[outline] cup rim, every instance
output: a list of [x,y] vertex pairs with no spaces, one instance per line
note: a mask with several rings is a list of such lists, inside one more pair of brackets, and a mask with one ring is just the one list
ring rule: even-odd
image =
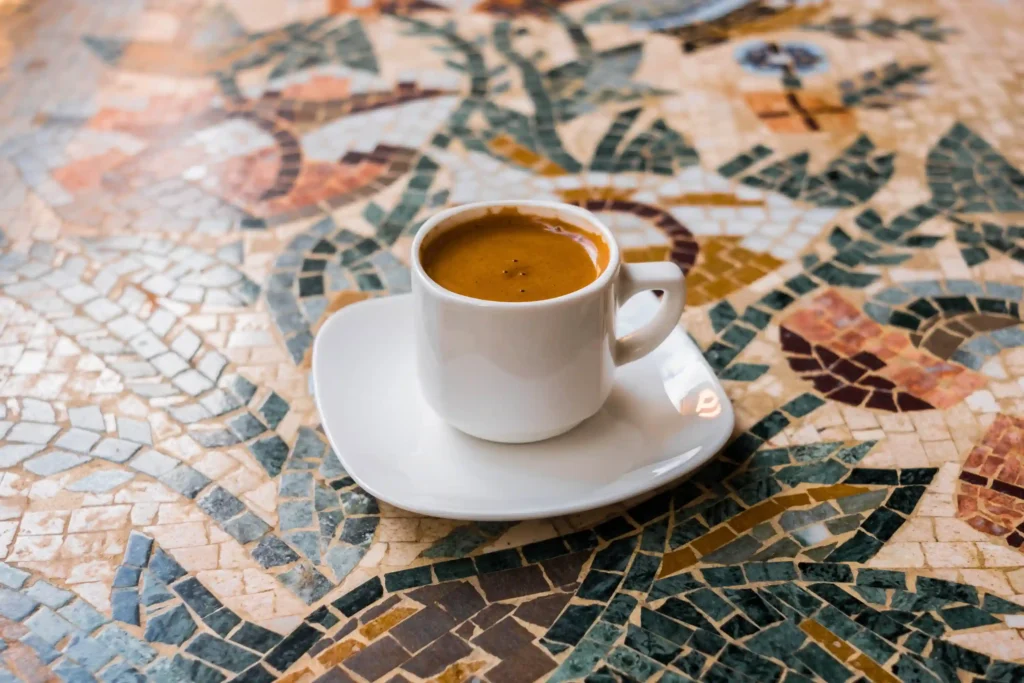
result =
[[[610,229],[591,211],[575,205],[560,202],[541,200],[496,200],[464,204],[441,211],[427,219],[417,232],[412,243],[410,260],[416,279],[434,295],[469,305],[487,308],[516,309],[551,307],[568,304],[601,290],[609,284],[617,271],[620,263],[620,252],[618,244]],[[528,214],[530,209],[547,209],[557,212],[563,217],[567,215],[571,216],[570,222],[584,224],[586,229],[592,229],[601,235],[609,249],[609,257],[607,265],[594,281],[579,289],[557,297],[526,302],[495,301],[470,297],[450,291],[437,283],[426,274],[420,259],[420,249],[425,238],[440,224],[464,212],[501,207],[523,208]]]

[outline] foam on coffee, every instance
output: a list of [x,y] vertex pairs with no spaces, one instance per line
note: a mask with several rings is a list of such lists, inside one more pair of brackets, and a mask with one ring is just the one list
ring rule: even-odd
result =
[[525,302],[554,298],[579,290],[594,281],[608,265],[610,248],[600,236],[559,219],[525,214],[514,208],[500,210],[455,226],[427,239],[420,249],[420,258],[426,274],[441,287],[465,296],[492,301]]

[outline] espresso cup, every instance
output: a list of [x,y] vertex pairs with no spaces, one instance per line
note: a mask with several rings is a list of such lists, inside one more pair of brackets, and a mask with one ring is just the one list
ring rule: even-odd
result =
[[[469,435],[494,442],[521,443],[543,440],[568,431],[600,410],[613,388],[615,367],[637,360],[658,347],[678,323],[685,304],[685,278],[679,267],[671,262],[622,263],[619,248],[611,231],[591,212],[571,205],[544,201],[499,201],[468,204],[442,211],[423,223],[414,240],[411,253],[415,340],[419,381],[425,402],[448,424]],[[456,294],[438,285],[426,274],[420,257],[424,242],[444,231],[471,222],[496,210],[514,208],[521,214],[561,220],[592,233],[607,244],[609,263],[593,282],[564,296],[528,302],[489,301]],[[616,310],[632,296],[645,290],[661,290],[664,294],[655,317],[645,326],[622,338],[615,337]]]

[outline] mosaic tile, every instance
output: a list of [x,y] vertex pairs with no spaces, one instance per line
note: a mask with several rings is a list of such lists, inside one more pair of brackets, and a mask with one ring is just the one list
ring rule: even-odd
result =
[[[1018,58],[1007,32],[1021,19],[1005,2],[961,12],[949,3],[868,13],[850,3],[659,0],[536,4],[487,1],[456,11],[438,4],[329,1],[300,8],[165,6],[107,9],[73,2],[59,18],[41,13],[0,58],[12,90],[0,130],[0,482],[0,612],[6,620],[0,663],[19,678],[53,676],[71,680],[492,680],[1015,680],[1020,677],[1018,484],[1021,346],[1022,183],[1013,106],[1018,89],[1002,75]],[[318,431],[307,375],[312,340],[326,316],[365,299],[409,290],[408,241],[432,210],[490,198],[548,198],[590,209],[613,231],[628,261],[674,260],[689,273],[687,328],[725,383],[737,413],[737,432],[718,458],[656,497],[586,516],[524,523],[449,523],[407,515],[358,489]],[[8,7],[13,28],[28,16]]]

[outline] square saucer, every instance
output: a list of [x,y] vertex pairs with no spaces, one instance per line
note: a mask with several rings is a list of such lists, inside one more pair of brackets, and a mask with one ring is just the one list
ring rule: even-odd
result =
[[[530,444],[498,444],[468,436],[447,425],[423,402],[418,385],[413,337],[413,300],[409,294],[358,302],[337,312],[321,327],[314,344],[312,368],[315,399],[328,440],[347,472],[366,492],[396,507],[430,516],[481,521],[531,519],[575,513],[629,499],[689,473],[714,456],[730,436],[734,423],[734,411],[721,385],[693,340],[678,326],[652,354],[616,369],[616,384],[607,402],[597,414],[562,436]],[[653,293],[641,293],[621,307],[616,323],[619,337],[643,325],[659,306]]]

